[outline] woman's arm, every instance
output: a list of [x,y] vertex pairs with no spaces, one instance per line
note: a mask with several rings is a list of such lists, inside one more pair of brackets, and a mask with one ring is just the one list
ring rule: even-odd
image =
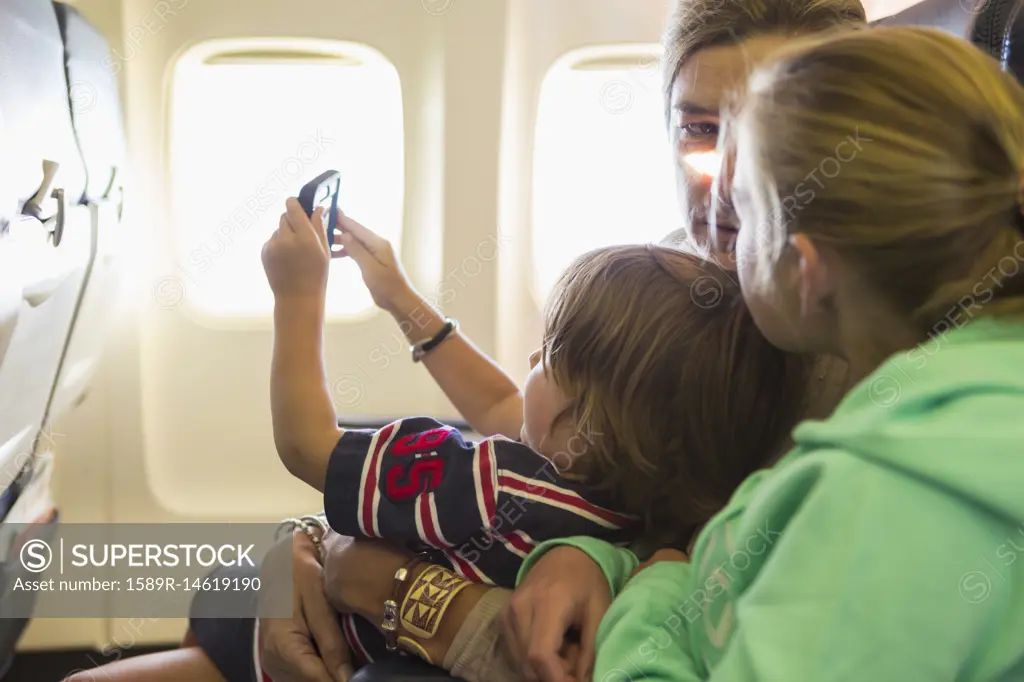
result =
[[540,580],[533,569],[541,560],[558,548],[572,548],[579,551],[559,551],[557,556],[566,558],[562,562],[552,561],[545,561],[545,570],[541,572],[544,580],[561,587],[574,569],[584,569],[589,572],[593,567],[590,562],[580,561],[580,552],[601,570],[613,599],[621,591],[639,564],[637,557],[630,550],[615,546],[603,540],[587,536],[568,538],[551,540],[541,543],[528,556],[521,567],[517,579],[517,584],[526,583],[528,575],[532,575],[535,580],[528,581],[534,584]]
[[[670,682],[697,682],[700,678],[694,668],[687,627],[692,614],[688,576],[692,567],[687,563],[670,561],[657,563],[641,570],[629,583],[612,603],[596,634],[596,657],[592,679],[610,681],[644,680]],[[546,682],[554,682],[558,677],[541,677]]]
[[[502,617],[502,630],[523,677],[527,680],[569,680],[573,674],[577,680],[590,680],[594,663],[596,632],[611,603],[638,564],[636,557],[630,552],[589,536],[541,543],[528,557],[519,574],[519,584]],[[567,656],[572,632],[579,632],[579,647],[572,661]]]
[[[423,363],[449,399],[474,430],[486,436],[501,435],[515,439],[519,438],[522,425],[522,396],[514,381],[484,353],[457,331],[423,358]],[[445,326],[445,318],[411,286],[389,242],[354,220],[339,213],[340,239],[346,254],[356,262],[376,304],[391,314],[410,343],[433,337]],[[382,356],[385,368],[391,359]]]

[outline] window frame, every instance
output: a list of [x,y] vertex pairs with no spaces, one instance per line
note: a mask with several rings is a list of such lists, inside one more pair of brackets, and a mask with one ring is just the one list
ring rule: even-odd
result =
[[[401,157],[398,169],[399,184],[397,194],[400,206],[397,238],[391,240],[397,252],[401,249],[406,225],[407,170],[406,107],[403,84],[395,63],[379,50],[364,43],[343,40],[301,37],[259,36],[234,38],[216,38],[202,41],[184,49],[168,64],[166,118],[164,134],[165,171],[170,203],[170,219],[169,252],[172,257],[173,274],[158,281],[163,284],[176,279],[175,289],[180,290],[180,304],[174,307],[194,324],[203,328],[218,331],[267,331],[273,328],[273,307],[262,313],[219,314],[204,306],[189,302],[188,290],[198,285],[180,261],[184,255],[179,228],[181,218],[176,207],[176,189],[180,180],[175,177],[176,165],[174,147],[179,79],[191,69],[200,68],[219,58],[236,58],[256,55],[269,63],[274,61],[273,53],[281,53],[281,64],[301,53],[312,58],[320,56],[327,60],[342,60],[351,59],[389,69],[393,74],[399,95],[399,118],[402,128]],[[331,312],[329,305],[324,319],[325,325],[349,325],[365,322],[385,314],[371,302],[367,307],[351,312]]]
[[[608,43],[569,50],[552,62],[539,81],[536,105],[532,120],[534,143],[529,159],[530,177],[529,235],[531,247],[528,252],[528,284],[531,299],[538,309],[543,309],[550,292],[541,289],[543,277],[540,273],[536,256],[538,243],[537,154],[537,132],[540,128],[541,116],[544,106],[544,96],[551,78],[567,71],[580,70],[620,70],[624,65],[636,64],[637,69],[649,69],[657,75],[657,93],[661,97],[661,60],[664,50],[661,43]],[[622,82],[646,89],[647,85],[637,80],[624,81],[620,78],[609,80],[610,84]],[[671,159],[670,138],[665,127],[665,153],[666,163]],[[577,256],[589,250],[583,249]],[[609,96],[615,97],[610,91]]]

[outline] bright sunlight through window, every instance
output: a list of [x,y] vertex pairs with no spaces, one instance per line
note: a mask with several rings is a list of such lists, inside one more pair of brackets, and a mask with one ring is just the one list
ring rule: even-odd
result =
[[665,124],[658,56],[653,48],[619,50],[615,52],[576,52],[563,59],[549,71],[541,90],[535,140],[533,182],[533,241],[536,289],[540,299],[545,299],[560,275],[576,256],[594,248],[621,243],[656,242],[680,225],[675,195],[671,151]]
[[[298,195],[301,186],[327,169],[341,172],[340,205],[345,212],[398,245],[401,229],[403,194],[403,117],[399,77],[393,65],[377,52],[361,46],[315,41],[249,41],[210,43],[191,50],[179,63],[175,72],[170,139],[176,261],[189,290],[185,300],[201,316],[221,318],[266,318],[272,311],[272,297],[260,260],[261,247],[277,225],[287,197]],[[373,306],[354,263],[343,258],[332,262],[328,286],[327,313],[334,317],[356,315]]]

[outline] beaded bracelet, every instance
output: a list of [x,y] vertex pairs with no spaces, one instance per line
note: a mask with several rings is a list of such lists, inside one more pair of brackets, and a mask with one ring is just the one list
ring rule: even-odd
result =
[[[301,529],[307,536],[313,544],[317,552],[317,557],[322,565],[323,559],[323,546],[322,539],[329,527],[323,514],[307,515],[299,517],[294,517],[283,520],[279,525],[277,536],[279,538],[283,529],[287,526],[289,531],[292,532],[297,528]],[[320,529],[318,534],[313,527]]]

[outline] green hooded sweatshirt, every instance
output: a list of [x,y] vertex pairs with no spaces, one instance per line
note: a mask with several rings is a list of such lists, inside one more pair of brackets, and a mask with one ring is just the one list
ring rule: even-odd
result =
[[544,543],[531,554],[519,577],[548,549],[563,543],[580,548],[601,565],[615,598],[598,631],[594,681],[654,680],[740,682],[863,682],[1024,681],[1024,323],[982,318],[892,357],[850,392],[829,420],[803,423],[794,431],[795,449],[771,469],[755,473],[742,484],[729,503],[701,532],[689,563],[659,562],[628,580],[638,560],[627,551],[590,537]]

